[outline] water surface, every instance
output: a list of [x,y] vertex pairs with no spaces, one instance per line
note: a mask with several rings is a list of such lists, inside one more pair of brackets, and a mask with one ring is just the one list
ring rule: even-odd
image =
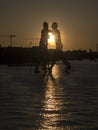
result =
[[44,74],[41,70],[41,73],[37,74],[34,73],[34,67],[30,66],[15,66],[11,67],[5,66],[0,66],[0,130],[97,130],[98,128],[98,62],[80,61],[71,61],[72,69],[70,73],[65,73],[64,65],[59,63],[54,66],[52,74]]

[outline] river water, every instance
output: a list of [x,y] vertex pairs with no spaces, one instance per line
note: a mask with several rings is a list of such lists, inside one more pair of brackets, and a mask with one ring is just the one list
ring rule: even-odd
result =
[[63,64],[59,63],[55,65],[53,69],[52,74],[44,74],[42,71],[38,74],[34,74],[34,66],[14,66],[10,67],[6,66],[0,66],[0,130],[98,130],[98,62],[82,61],[71,61],[72,68],[69,73],[65,73],[65,69]]

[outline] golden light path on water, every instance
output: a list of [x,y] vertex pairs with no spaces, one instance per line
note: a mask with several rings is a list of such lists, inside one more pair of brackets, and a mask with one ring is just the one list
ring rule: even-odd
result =
[[[62,86],[60,86],[59,82],[55,80],[58,79],[60,75],[59,68],[56,64],[55,67],[53,69],[53,75],[48,76],[46,80],[46,85],[44,99],[41,114],[40,112],[41,119],[41,123],[40,121],[42,129],[39,130],[54,130],[58,129],[63,130],[64,126],[62,129],[61,122],[65,120],[65,119],[68,120],[69,118],[70,113],[68,113],[64,114],[64,110],[66,109],[67,99],[65,103],[65,99],[67,94],[67,91],[64,91]],[[66,129],[69,130],[69,128],[66,124]]]

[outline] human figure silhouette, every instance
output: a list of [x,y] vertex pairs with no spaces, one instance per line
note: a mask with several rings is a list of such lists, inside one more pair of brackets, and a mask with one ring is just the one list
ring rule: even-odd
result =
[[47,51],[48,41],[48,31],[49,33],[48,27],[48,23],[47,22],[43,22],[43,27],[41,31],[41,37],[39,43],[39,48],[40,48],[39,52],[39,56],[40,62],[39,62],[36,63],[35,73],[39,73],[39,67],[41,61],[42,63],[43,61],[43,70],[46,71],[47,55]]
[[48,36],[49,38],[48,34],[49,30],[48,29],[48,23],[47,22],[43,22],[43,29],[41,31],[41,36],[39,44],[40,47],[44,49],[47,49],[48,43]]
[[59,31],[57,22],[53,22],[51,26],[52,28],[52,33],[54,34],[55,38],[56,50],[62,51],[63,45],[62,47],[61,36],[60,31]]
[[[59,31],[57,22],[53,22],[51,26],[52,28],[52,33],[53,33],[55,37],[56,51],[54,55],[56,57],[60,59],[61,61],[62,59],[62,61],[65,65],[66,66],[66,70],[64,71],[69,72],[70,68],[71,70],[71,66],[70,62],[68,62],[66,58],[64,56],[62,51],[63,47],[61,40],[61,36],[60,31]],[[53,63],[53,65],[52,68],[54,65]]]

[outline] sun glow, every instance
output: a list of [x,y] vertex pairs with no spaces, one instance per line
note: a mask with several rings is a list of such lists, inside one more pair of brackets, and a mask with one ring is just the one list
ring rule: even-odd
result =
[[49,33],[48,46],[49,50],[50,48],[55,49],[56,45],[55,47],[55,35],[54,37],[53,33],[49,32]]

